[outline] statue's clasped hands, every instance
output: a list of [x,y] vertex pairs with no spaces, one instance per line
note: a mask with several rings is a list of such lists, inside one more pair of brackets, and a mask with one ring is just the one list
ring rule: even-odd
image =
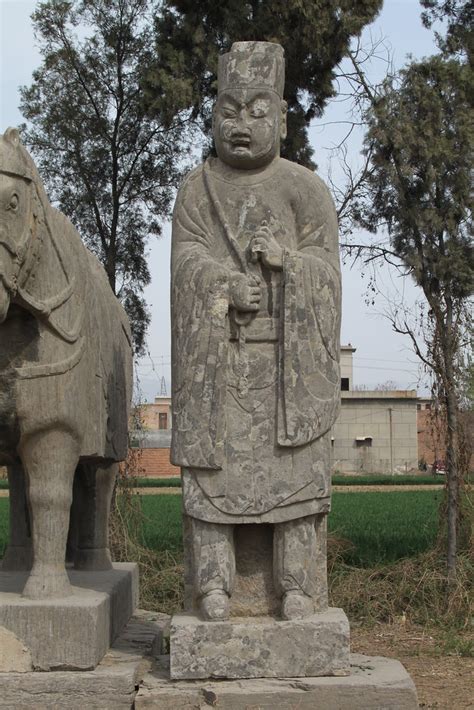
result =
[[[248,258],[251,263],[256,263],[260,260],[268,268],[280,271],[283,267],[283,250],[273,235],[266,222],[264,221],[251,239],[247,250]],[[248,312],[258,311],[262,295],[260,280],[255,274],[233,274],[230,283],[230,303],[237,311]]]
[[262,294],[261,293],[260,281],[257,276],[238,273],[233,275],[230,281],[230,303],[237,311],[250,312],[258,311]]
[[283,267],[283,250],[276,239],[265,221],[264,220],[256,233],[251,240],[248,249],[251,263],[255,263],[260,259],[264,266],[274,270],[281,270]]

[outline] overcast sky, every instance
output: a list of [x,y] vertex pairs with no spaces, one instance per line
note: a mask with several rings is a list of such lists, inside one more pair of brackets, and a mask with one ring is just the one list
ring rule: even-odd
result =
[[[367,278],[357,267],[346,264],[343,268],[343,311],[341,344],[351,343],[357,350],[354,356],[354,384],[372,387],[391,379],[400,389],[417,389],[426,393],[426,387],[420,379],[418,363],[407,339],[393,332],[389,323],[382,315],[385,305],[382,298],[378,298],[374,306],[365,305]],[[31,25],[30,16],[37,3],[30,0],[0,0],[0,133],[10,126],[18,125],[23,119],[18,109],[19,99],[18,87],[30,83],[32,71],[39,65],[41,58],[35,46]],[[170,389],[169,265],[170,243],[170,228],[166,225],[163,238],[149,244],[149,259],[153,281],[145,293],[152,310],[152,322],[148,339],[149,356],[140,362],[137,370],[144,398],[151,400],[160,393],[163,376],[168,394]],[[431,32],[423,28],[420,17],[420,7],[417,0],[385,0],[383,9],[379,17],[365,32],[362,41],[384,37],[390,48],[395,67],[405,64],[408,53],[417,58],[429,55],[435,51]],[[347,106],[334,100],[328,107],[323,117],[312,125],[310,134],[321,176],[325,179],[329,163],[330,150],[344,135]],[[405,279],[401,279],[384,268],[381,282],[388,293],[396,290],[405,294],[408,303],[413,302],[417,290]],[[352,138],[350,158],[355,166],[359,158],[360,137],[356,134]],[[383,71],[383,62],[370,65],[374,78]]]

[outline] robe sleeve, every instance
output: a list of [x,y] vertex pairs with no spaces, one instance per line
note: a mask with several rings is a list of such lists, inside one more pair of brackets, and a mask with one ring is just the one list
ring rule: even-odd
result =
[[305,444],[320,437],[330,429],[338,415],[340,404],[339,340],[340,336],[341,290],[337,218],[333,202],[325,185],[317,176],[306,174],[297,189],[297,198],[294,205],[297,228],[297,250],[285,250],[283,261],[283,329],[281,342],[278,441],[280,445],[293,447]]
[[177,466],[216,469],[222,468],[225,418],[223,414],[225,391],[225,371],[229,338],[228,327],[228,271],[214,257],[212,224],[207,224],[201,172],[197,171],[190,176],[179,192],[173,215],[171,275],[172,355],[173,374],[172,384],[173,421],[171,452],[171,462]]

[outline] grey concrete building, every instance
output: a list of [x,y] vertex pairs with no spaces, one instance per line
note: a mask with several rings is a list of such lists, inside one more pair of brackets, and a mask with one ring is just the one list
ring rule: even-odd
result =
[[350,344],[341,348],[341,412],[331,432],[332,452],[332,471],[344,473],[404,473],[418,468],[417,408],[418,399],[416,390],[371,391],[367,390],[357,391],[353,389],[353,368],[352,357],[355,350]]

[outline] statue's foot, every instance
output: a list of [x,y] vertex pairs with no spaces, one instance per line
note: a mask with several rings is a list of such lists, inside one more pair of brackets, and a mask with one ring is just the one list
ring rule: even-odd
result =
[[287,620],[301,619],[311,615],[314,613],[314,606],[312,598],[296,591],[290,591],[285,594],[282,601],[281,614],[282,619]]
[[229,618],[229,598],[226,592],[222,590],[215,590],[203,596],[200,602],[200,608],[203,618],[210,621],[216,620],[225,620]]
[[41,565],[34,565],[23,590],[23,596],[27,598],[35,600],[48,599],[57,599],[67,597],[72,594],[72,588],[66,571],[55,566]]

